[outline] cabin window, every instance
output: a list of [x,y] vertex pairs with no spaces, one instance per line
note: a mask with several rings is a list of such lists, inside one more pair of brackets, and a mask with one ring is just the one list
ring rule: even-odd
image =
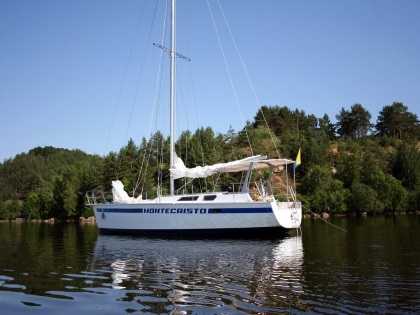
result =
[[204,201],[210,201],[215,200],[217,196],[215,195],[205,195],[203,198]]
[[198,198],[198,196],[186,196],[179,198],[178,201],[196,201]]

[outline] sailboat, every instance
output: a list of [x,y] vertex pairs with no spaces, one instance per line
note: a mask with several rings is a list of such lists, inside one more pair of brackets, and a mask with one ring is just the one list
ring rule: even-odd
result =
[[[212,165],[187,168],[184,163],[175,153],[174,132],[175,81],[175,58],[180,55],[175,52],[175,0],[171,1],[171,49],[166,49],[170,56],[170,114],[170,194],[166,196],[159,194],[155,199],[143,200],[141,196],[137,198],[129,197],[122,183],[117,180],[112,182],[113,201],[109,202],[104,198],[104,194],[88,193],[88,206],[92,206],[99,230],[103,233],[121,233],[160,236],[238,236],[255,237],[279,235],[294,230],[300,231],[302,216],[302,207],[300,202],[296,199],[294,177],[292,182],[289,178],[288,170],[296,161],[283,158],[270,159],[262,155],[257,155],[234,161]],[[232,191],[217,191],[186,194],[174,194],[174,180],[181,178],[205,178],[214,174],[240,172],[246,173],[241,183]],[[285,178],[280,196],[275,193],[281,191],[273,185],[275,172],[283,171]],[[267,169],[269,173],[267,180],[260,179],[252,184],[251,180],[253,171]]]

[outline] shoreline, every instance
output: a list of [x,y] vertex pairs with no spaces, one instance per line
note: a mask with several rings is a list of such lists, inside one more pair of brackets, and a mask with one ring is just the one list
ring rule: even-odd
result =
[[[325,219],[343,217],[352,218],[357,217],[380,216],[395,216],[416,215],[420,215],[420,210],[415,211],[406,211],[390,213],[367,213],[365,212],[361,213],[353,212],[346,214],[331,214],[324,212],[320,214],[316,213],[305,213],[302,215],[302,219]],[[10,219],[0,219],[0,223],[4,222],[23,223],[51,223],[49,224],[58,223],[75,223],[92,224],[96,224],[96,220],[94,216],[85,218],[81,217],[77,219],[59,219],[55,218],[45,219],[26,219],[22,218]]]
[[96,224],[96,220],[94,216],[90,216],[92,217],[84,218],[86,217],[81,217],[77,219],[59,219],[55,218],[45,219],[26,219],[22,218],[10,219],[0,219],[0,223],[4,222],[25,223],[52,223],[50,224],[57,223],[77,223]]

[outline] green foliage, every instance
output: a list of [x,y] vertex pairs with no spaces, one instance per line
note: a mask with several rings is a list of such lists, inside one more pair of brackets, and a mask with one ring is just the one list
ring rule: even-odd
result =
[[382,212],[384,206],[382,202],[378,199],[378,195],[374,189],[369,186],[359,182],[354,182],[351,188],[351,193],[348,202],[350,211],[371,213],[378,212]]
[[41,219],[40,208],[41,210],[41,202],[40,198],[36,193],[32,192],[33,193],[30,193],[26,202],[23,207],[24,218],[25,217],[29,219]]
[[324,135],[325,136],[331,141],[336,139],[336,126],[333,124],[331,122],[328,115],[326,114],[324,114],[324,116],[318,120],[318,125],[317,129],[320,135]]
[[53,217],[60,218],[74,218],[80,215],[84,208],[84,193],[98,182],[94,179],[102,178],[102,158],[95,156],[90,156],[79,150],[72,151],[50,147],[41,148],[39,147],[32,150],[27,154],[21,154],[12,159],[0,164],[0,218],[7,219],[12,219],[20,217],[28,219],[45,219]]
[[407,209],[420,209],[420,191],[411,191],[408,193],[407,204]]
[[420,133],[419,124],[418,120],[417,115],[409,112],[407,107],[400,102],[395,102],[391,105],[385,106],[379,114],[376,125],[377,134],[383,136],[387,136],[399,139],[418,139]]
[[349,195],[349,191],[346,189],[341,181],[333,179],[331,170],[322,166],[315,166],[314,169],[309,171],[302,180],[302,184],[301,189],[304,194],[308,195],[307,199],[309,200],[310,206],[312,211],[315,212],[344,213],[347,209],[346,201]]
[[333,214],[346,213],[347,209],[347,205],[346,201],[349,195],[349,191],[345,189],[335,191],[331,190],[325,191],[320,191],[308,196],[307,198],[311,206],[311,211],[316,213],[327,212]]
[[332,180],[332,175],[330,170],[325,167],[317,165],[312,169],[308,171],[302,180],[301,189],[303,194],[312,194],[321,191],[325,190],[331,184]]
[[[307,171],[310,165],[317,165],[326,167],[330,168],[333,157],[331,153],[331,143],[328,136],[320,131],[311,129],[307,133],[308,136],[300,140],[300,144],[299,146],[302,150],[302,154],[305,161],[310,161],[310,163],[303,163],[301,170]],[[290,152],[292,157],[294,152]]]
[[338,179],[343,182],[346,188],[350,188],[353,182],[360,182],[361,172],[361,167],[363,159],[361,155],[362,151],[357,142],[350,140],[348,142],[342,143],[338,147],[339,152],[336,156],[334,162],[334,166],[336,171],[335,176]]
[[[247,122],[245,127],[237,133],[231,127],[225,134],[215,133],[211,127],[197,129],[194,133],[187,131],[183,132],[176,143],[176,152],[188,167],[201,166],[238,159],[255,154],[268,155],[271,159],[279,156],[294,159],[301,148],[302,163],[296,170],[298,194],[308,208],[315,212],[343,213],[350,212],[395,212],[420,209],[420,150],[417,142],[419,127],[416,115],[410,113],[402,103],[384,107],[378,119],[376,136],[370,135],[370,114],[359,104],[353,105],[350,110],[342,109],[337,118],[337,124],[332,124],[327,115],[317,118],[302,111],[276,106],[263,106],[256,114],[253,122]],[[167,194],[169,186],[169,141],[159,131],[137,145],[132,139],[117,152],[111,152],[105,157],[88,155],[79,150],[71,150],[49,147],[38,147],[0,163],[0,219],[14,219],[20,217],[29,219],[70,218],[93,215],[91,208],[85,206],[85,192],[94,189],[110,190],[112,181],[118,179],[122,180],[129,195],[137,196],[141,193],[144,198],[154,198],[158,193]],[[216,184],[212,178],[192,180],[186,191],[205,191],[219,188],[225,190],[231,189],[230,183],[239,183],[241,174],[222,174]],[[186,180],[176,180],[176,189],[184,187]],[[263,174],[254,173],[255,178]]]
[[420,152],[419,147],[416,143],[412,143],[402,142],[397,148],[393,161],[392,166],[392,172],[395,177],[400,180],[405,187],[410,190],[420,190]]
[[406,210],[406,202],[408,197],[408,193],[403,187],[400,181],[399,182],[396,178],[389,174],[385,174],[379,167],[373,166],[369,174],[370,174],[367,180],[371,188],[375,190],[378,200],[380,200],[383,206],[384,211],[394,212]]
[[367,135],[372,128],[372,124],[370,123],[371,115],[361,104],[354,104],[349,111],[342,108],[340,112],[336,117],[337,121],[337,131],[341,139],[359,139]]

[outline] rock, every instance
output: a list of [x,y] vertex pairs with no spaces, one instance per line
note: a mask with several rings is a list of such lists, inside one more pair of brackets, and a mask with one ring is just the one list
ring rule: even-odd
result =
[[96,221],[95,217],[93,216],[92,216],[86,219],[87,224],[88,223],[95,223]]

